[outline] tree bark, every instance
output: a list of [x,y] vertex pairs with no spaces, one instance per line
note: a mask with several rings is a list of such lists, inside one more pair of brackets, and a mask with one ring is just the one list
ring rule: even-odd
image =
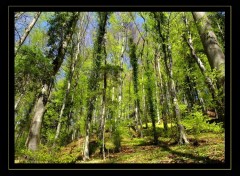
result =
[[[123,82],[123,78],[121,73],[120,77],[120,81],[119,94],[118,99],[119,107],[118,114],[118,118],[119,120],[122,115],[122,98],[123,90],[122,92]],[[125,46],[126,44],[126,40],[124,36],[123,38],[121,51],[120,60],[120,68],[123,69],[123,61],[124,53],[126,46]]]
[[45,84],[42,89],[42,90],[41,94],[40,94],[35,106],[35,111],[31,125],[30,130],[26,143],[27,148],[33,151],[37,150],[38,149],[38,145],[40,140],[40,132],[42,121],[42,117],[45,111],[45,104],[46,106],[48,96],[49,90],[48,91],[49,88],[47,84]]
[[14,20],[18,20],[25,12],[16,12],[14,18],[16,19]]
[[[94,92],[95,90],[96,92],[98,82],[99,74],[99,70],[101,65],[103,48],[102,45],[104,40],[104,36],[106,31],[106,25],[108,18],[108,12],[99,12],[99,16],[98,33],[97,39],[95,43],[94,42],[95,53],[94,57],[96,57],[93,62],[93,70],[90,76],[89,85],[89,90]],[[92,117],[92,113],[94,109],[94,105],[96,97],[96,95],[95,95],[88,100],[88,110],[86,122],[86,133],[84,145],[83,155],[83,159],[84,161],[89,159],[89,146],[90,130]]]
[[[135,127],[139,137],[143,138],[142,130],[140,114],[140,103],[138,93],[138,60],[136,54],[136,45],[133,40],[133,38],[129,38],[130,56],[130,62],[132,66],[133,70],[132,69],[133,83],[135,97],[134,99],[135,107],[134,112],[135,110]],[[140,129],[139,127],[140,125]]]
[[216,36],[212,29],[211,24],[205,12],[192,12],[193,17],[196,23],[201,40],[205,51],[207,55],[208,60],[212,69],[216,68],[216,69],[220,71],[220,74],[218,78],[218,82],[221,87],[224,85],[225,79],[225,56],[219,44]]
[[[164,55],[164,57],[165,69],[169,78],[169,85],[170,91],[173,107],[174,116],[177,122],[179,139],[178,138],[178,143],[181,144],[185,143],[187,144],[189,143],[186,137],[186,135],[184,131],[182,130],[181,125],[180,112],[178,104],[178,102],[176,94],[175,83],[173,77],[172,66],[172,62],[171,47],[169,43],[168,44],[169,33],[165,34],[161,31],[162,24],[161,21],[161,17],[162,13],[161,12],[159,17],[156,13],[157,12],[153,13],[155,19],[157,23],[157,26],[156,26],[158,33],[159,31],[159,36],[162,40],[162,48]],[[169,28],[168,29],[169,31]]]
[[[83,31],[82,26],[82,24],[79,28],[79,30],[77,36],[77,43],[75,55],[74,59],[72,59],[69,69],[69,77],[67,85],[67,88],[64,97],[63,102],[60,113],[58,119],[58,123],[56,133],[54,140],[54,142],[53,146],[55,146],[55,143],[58,138],[58,137],[60,133],[62,116],[64,111],[68,95],[69,95],[71,87],[72,80],[75,70],[76,65],[78,61],[78,56],[80,51],[81,35]],[[84,18],[80,20],[84,21]]]
[[207,84],[209,91],[210,91],[214,102],[216,103],[217,107],[215,111],[217,115],[217,112],[219,109],[221,113],[222,109],[222,105],[220,101],[218,99],[217,101],[217,96],[215,91],[216,89],[212,81],[206,74],[206,69],[200,58],[197,55],[194,48],[191,37],[191,34],[188,24],[186,16],[184,21],[185,23],[185,24],[188,29],[188,38],[185,34],[184,38],[189,47],[192,56],[195,60],[202,74],[205,78],[205,83]]
[[[26,143],[27,148],[34,151],[38,149],[38,147],[40,140],[40,132],[42,121],[43,116],[45,111],[45,109],[49,96],[50,95],[53,82],[54,81],[50,79],[48,82],[43,85],[42,91],[36,103],[34,110],[32,124],[31,123],[29,134]],[[68,44],[72,36],[73,32],[69,31],[70,33],[67,34],[65,40],[63,40],[58,49],[58,53],[56,57],[53,62],[53,66],[52,75],[54,77],[58,71],[64,59],[64,58],[66,51],[67,44]],[[70,22],[70,27],[75,27],[77,20],[78,15],[73,15]]]

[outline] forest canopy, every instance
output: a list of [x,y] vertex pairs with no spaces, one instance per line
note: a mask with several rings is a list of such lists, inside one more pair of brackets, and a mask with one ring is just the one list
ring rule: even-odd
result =
[[15,163],[171,163],[221,163],[225,161],[224,154],[225,142],[224,138],[225,124],[225,12],[14,12],[14,39],[15,43],[14,54],[14,131]]

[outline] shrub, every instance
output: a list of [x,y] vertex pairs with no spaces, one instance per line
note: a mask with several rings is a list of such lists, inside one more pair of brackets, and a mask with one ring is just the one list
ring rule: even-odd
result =
[[193,134],[197,139],[197,137],[200,133],[207,132],[222,133],[224,129],[222,128],[222,124],[220,123],[213,123],[211,124],[207,123],[208,118],[201,113],[203,112],[200,112],[195,109],[194,111],[187,116],[186,116],[182,122],[185,127],[187,131],[188,132]]

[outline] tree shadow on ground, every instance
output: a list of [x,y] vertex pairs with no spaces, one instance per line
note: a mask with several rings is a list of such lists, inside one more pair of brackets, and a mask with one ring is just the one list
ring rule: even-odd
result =
[[212,159],[207,156],[197,156],[193,154],[189,153],[185,153],[173,150],[170,148],[169,148],[168,144],[166,144],[163,142],[162,142],[158,145],[163,149],[161,150],[167,151],[172,154],[171,157],[174,160],[178,163],[180,162],[181,163],[188,163],[186,159],[185,161],[183,158],[187,158],[191,159],[195,161],[195,163],[210,164],[224,163],[218,160]]

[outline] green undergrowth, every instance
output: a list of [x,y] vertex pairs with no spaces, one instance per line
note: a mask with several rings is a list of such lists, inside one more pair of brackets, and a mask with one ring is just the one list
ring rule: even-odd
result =
[[186,129],[188,141],[191,142],[187,145],[179,145],[177,144],[175,135],[176,125],[168,124],[168,132],[165,131],[162,123],[156,125],[158,140],[158,144],[153,146],[153,141],[151,123],[148,124],[148,128],[143,128],[143,138],[134,137],[135,132],[127,127],[119,127],[118,130],[112,133],[108,132],[105,134],[106,154],[106,158],[104,161],[97,146],[97,137],[93,135],[90,141],[90,160],[86,161],[82,161],[82,151],[84,139],[82,138],[72,142],[66,146],[54,148],[48,147],[41,145],[38,151],[32,152],[25,149],[17,151],[15,161],[17,163],[82,163],[80,164],[87,163],[219,163],[224,162],[224,133],[219,124],[208,124],[204,122],[200,126],[188,119],[182,120],[182,123]]

